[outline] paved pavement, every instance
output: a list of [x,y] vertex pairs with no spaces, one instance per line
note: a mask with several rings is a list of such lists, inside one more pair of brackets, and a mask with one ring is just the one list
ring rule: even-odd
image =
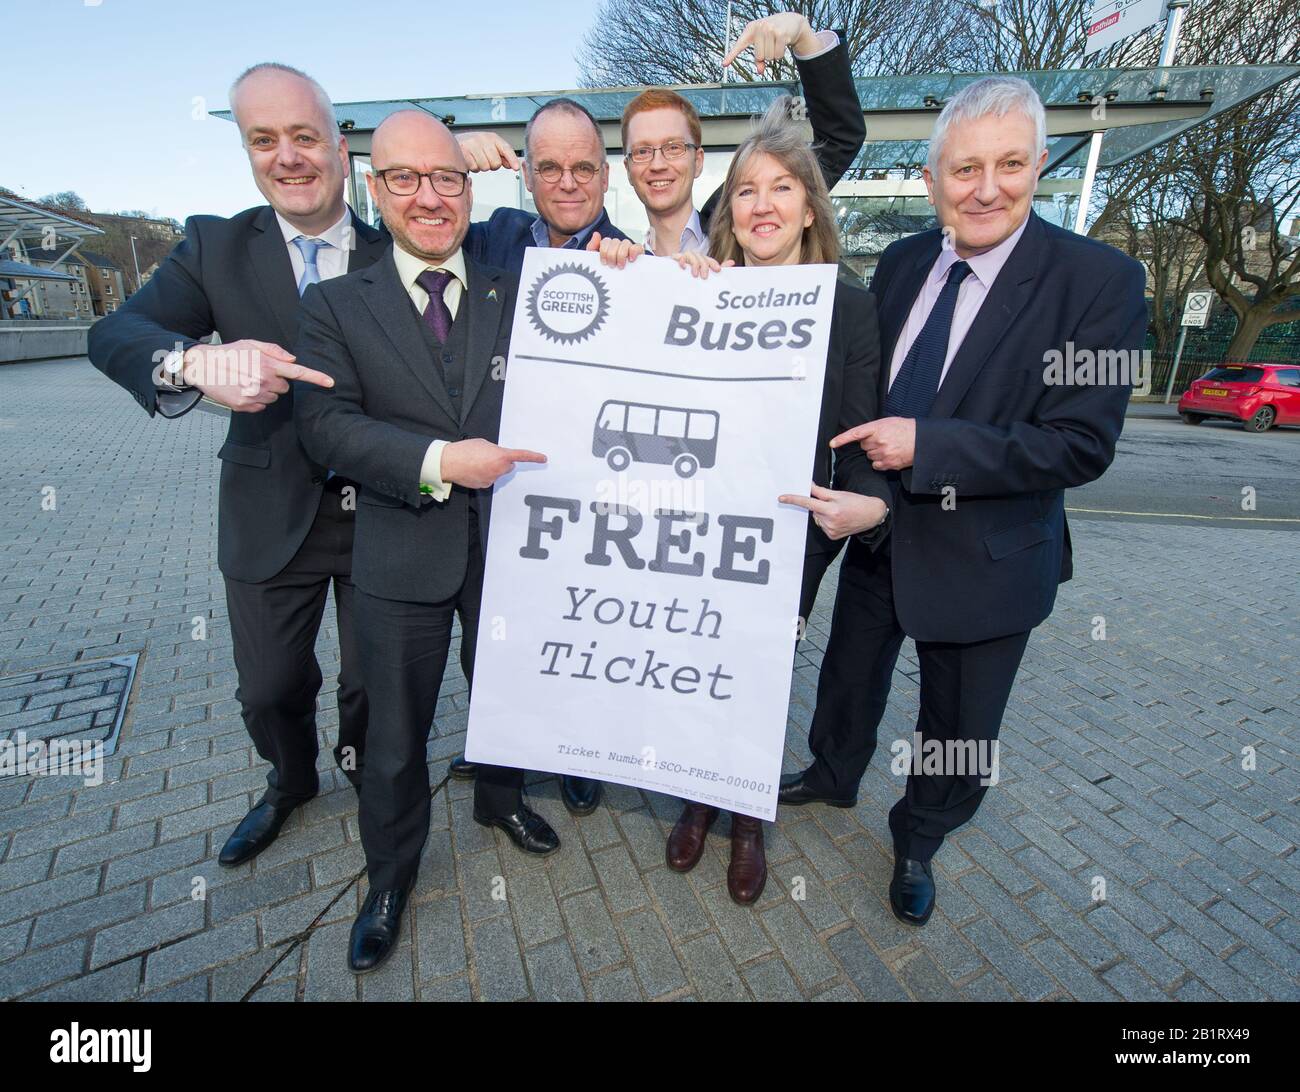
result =
[[[917,704],[914,656],[906,645],[875,758],[856,809],[785,809],[768,836],[771,881],[757,908],[735,908],[725,895],[726,829],[715,830],[701,866],[686,878],[665,869],[662,848],[678,805],[661,796],[613,786],[595,815],[575,821],[561,807],[553,779],[537,780],[531,795],[564,839],[562,852],[538,863],[471,822],[466,788],[453,782],[436,795],[428,847],[401,946],[384,970],[358,980],[345,969],[346,934],[364,888],[354,795],[333,772],[272,848],[248,866],[221,871],[213,859],[226,833],[256,798],[265,775],[238,718],[223,597],[214,564],[217,414],[193,414],[181,423],[153,422],[82,360],[0,367],[0,739],[23,727],[4,686],[76,662],[141,653],[119,746],[98,786],[55,775],[0,777],[0,998],[189,999],[597,999],[1117,999],[1300,998],[1300,843],[1294,532],[1285,526],[1080,519],[1073,524],[1078,573],[1031,641],[1002,733],[1001,776],[973,823],[947,842],[937,859],[938,911],[922,931],[896,923],[885,902],[890,863],[885,817],[903,782],[888,771],[888,741],[910,737]],[[801,767],[834,580],[826,584],[792,686],[786,767]],[[465,682],[452,674],[428,749],[435,784],[464,740]],[[327,693],[337,661],[334,632],[320,642]],[[337,715],[325,702],[320,725],[331,743]]]

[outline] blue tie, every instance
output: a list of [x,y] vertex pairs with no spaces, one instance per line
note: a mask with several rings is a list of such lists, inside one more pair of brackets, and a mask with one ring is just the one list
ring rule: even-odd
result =
[[320,248],[332,245],[317,238],[311,238],[301,235],[296,237],[292,241],[301,254],[304,262],[304,271],[298,282],[297,288],[300,296],[304,293],[307,286],[318,282],[322,279],[317,264],[317,254]]
[[972,271],[966,262],[958,261],[950,268],[946,281],[921,331],[910,348],[888,393],[885,406],[885,415],[912,418],[928,417],[937,392],[947,352],[953,316],[961,282]]

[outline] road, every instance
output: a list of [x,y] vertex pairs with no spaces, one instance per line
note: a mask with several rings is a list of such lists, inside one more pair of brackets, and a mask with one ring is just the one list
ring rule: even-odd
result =
[[[1192,427],[1179,419],[1130,416],[1120,438],[1114,463],[1100,480],[1066,494],[1071,519],[1134,519],[1134,514],[1147,514],[1153,522],[1192,523],[1212,522],[1228,526],[1300,530],[1300,428],[1276,428],[1264,434],[1251,434],[1229,422],[1208,422]],[[1245,486],[1254,489],[1254,511],[1242,508]]]

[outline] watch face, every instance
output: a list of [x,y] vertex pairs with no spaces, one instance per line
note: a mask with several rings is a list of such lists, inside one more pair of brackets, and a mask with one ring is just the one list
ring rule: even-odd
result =
[[176,377],[180,376],[183,370],[184,359],[183,355],[173,350],[164,360],[164,370],[171,376]]

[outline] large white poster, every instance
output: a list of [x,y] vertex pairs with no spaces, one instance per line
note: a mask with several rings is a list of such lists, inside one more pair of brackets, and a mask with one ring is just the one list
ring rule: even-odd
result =
[[833,265],[727,269],[702,281],[667,259],[643,257],[624,270],[603,267],[595,255],[530,248],[523,268],[507,372],[500,443],[545,453],[546,465],[521,464],[495,487],[466,754],[473,761],[578,775],[666,792],[769,820],[775,813],[795,641],[807,513],[776,498],[810,489],[836,275]]

